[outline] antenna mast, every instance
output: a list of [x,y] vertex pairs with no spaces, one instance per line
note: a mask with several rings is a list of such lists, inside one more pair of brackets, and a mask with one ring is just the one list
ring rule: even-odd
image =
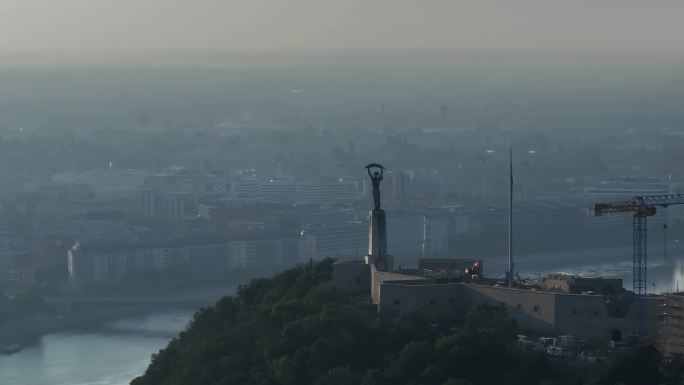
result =
[[514,266],[513,255],[513,178],[512,155],[512,148],[509,148],[509,217],[508,254],[509,259],[508,278],[508,283],[509,289],[513,287]]

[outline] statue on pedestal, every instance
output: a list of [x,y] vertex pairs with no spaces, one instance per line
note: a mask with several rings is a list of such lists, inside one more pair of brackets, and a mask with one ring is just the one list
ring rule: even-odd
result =
[[[380,184],[383,179],[384,168],[382,165],[375,163],[371,163],[365,167],[369,176],[371,179],[373,190],[373,197],[375,210],[379,210],[381,205],[380,190]],[[371,171],[371,169],[375,169],[375,171]]]

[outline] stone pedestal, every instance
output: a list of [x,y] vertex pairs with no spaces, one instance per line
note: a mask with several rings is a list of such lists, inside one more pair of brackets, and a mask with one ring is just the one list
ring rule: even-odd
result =
[[376,268],[381,271],[391,271],[393,267],[392,257],[387,252],[387,236],[385,210],[380,209],[375,209],[370,212],[369,219],[369,241],[368,254],[365,259],[368,264],[375,264]]

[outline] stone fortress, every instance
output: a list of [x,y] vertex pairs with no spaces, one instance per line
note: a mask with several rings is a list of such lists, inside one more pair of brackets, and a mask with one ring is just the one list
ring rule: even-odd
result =
[[[456,317],[464,315],[475,304],[503,305],[524,333],[543,335],[569,335],[596,342],[625,341],[634,334],[634,320],[639,299],[646,307],[645,330],[641,333],[643,338],[662,346],[669,340],[669,350],[678,350],[680,345],[671,343],[674,339],[666,327],[664,305],[680,297],[647,296],[639,298],[622,288],[622,279],[586,278],[563,275],[553,275],[533,284],[517,282],[509,288],[506,279],[487,278],[482,275],[482,261],[457,259],[437,259],[421,260],[417,272],[408,274],[395,271],[387,248],[386,212],[380,208],[379,184],[381,180],[383,167],[377,164],[367,165],[374,187],[375,207],[370,211],[368,255],[362,260],[339,261],[334,265],[333,283],[346,292],[356,294],[368,293],[380,314],[401,316],[413,312],[431,312]],[[678,300],[672,309],[680,307],[684,300]],[[380,170],[371,174],[371,169]]]

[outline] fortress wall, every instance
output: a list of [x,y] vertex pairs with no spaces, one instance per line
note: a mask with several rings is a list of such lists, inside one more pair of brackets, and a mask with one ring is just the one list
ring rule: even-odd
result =
[[347,293],[354,294],[368,294],[371,290],[371,272],[370,265],[366,264],[364,260],[358,261],[350,260],[352,261],[346,261],[336,262],[333,267],[332,277],[332,281],[335,286]]
[[403,284],[400,282],[388,282],[381,285],[380,289],[381,295],[378,308],[381,313],[388,314],[405,315],[414,311],[445,314],[449,316],[457,316],[465,314],[469,308],[469,300],[465,295],[463,286],[457,283],[447,284]]
[[[615,336],[615,332],[619,331],[623,342],[633,333],[633,323],[636,316],[637,307],[633,303],[626,310],[625,314],[617,314],[610,312],[605,303],[605,298],[601,296],[573,295],[561,295],[557,309],[558,329],[566,334],[571,334],[595,340],[609,341]],[[646,301],[646,313],[647,335],[654,342],[663,331],[664,297],[660,296],[647,296]]]
[[426,278],[393,273],[378,271],[374,264],[370,264],[371,274],[371,299],[374,304],[379,304],[381,293],[380,286],[385,282],[403,281],[408,282],[424,282],[427,284],[431,282],[431,280]]
[[512,318],[516,320],[521,329],[544,333],[546,332],[555,333],[556,319],[556,293],[545,292],[479,285],[463,284],[466,296],[468,297],[472,305],[480,304],[499,305],[503,305],[507,310]]
[[[628,307],[623,315],[611,313],[605,303],[605,298],[601,296],[594,296],[566,294],[560,295],[557,308],[558,330],[565,334],[571,334],[595,340],[608,341],[615,336],[615,331],[619,331],[624,342],[633,332],[633,324],[637,307],[633,304]],[[663,332],[664,296],[647,296],[646,301],[646,313],[647,335],[653,342]]]
[[380,312],[393,313],[404,315],[414,311],[437,312],[452,316],[464,315],[474,305],[478,304],[501,305],[505,306],[512,318],[516,319],[521,328],[541,332],[552,332],[555,327],[556,294],[543,292],[456,283],[446,284],[424,284],[406,279],[406,283],[394,281],[381,282],[378,286],[377,304]]
[[623,341],[632,333],[632,318],[630,314],[620,317],[615,314],[611,314],[605,302],[606,298],[599,295],[558,294],[556,300],[556,329],[558,334],[568,334],[598,341],[610,341],[618,330]]
[[[624,342],[632,333],[633,306],[620,313],[606,306],[606,297],[599,295],[588,295],[535,291],[459,283],[437,284],[414,277],[374,271],[373,302],[377,304],[380,313],[402,315],[416,311],[441,313],[450,316],[462,316],[475,304],[503,305],[522,330],[538,333],[547,333],[554,336],[568,334],[584,339],[609,342],[618,332]],[[649,337],[658,335],[662,322],[662,298],[649,296],[647,320]]]

